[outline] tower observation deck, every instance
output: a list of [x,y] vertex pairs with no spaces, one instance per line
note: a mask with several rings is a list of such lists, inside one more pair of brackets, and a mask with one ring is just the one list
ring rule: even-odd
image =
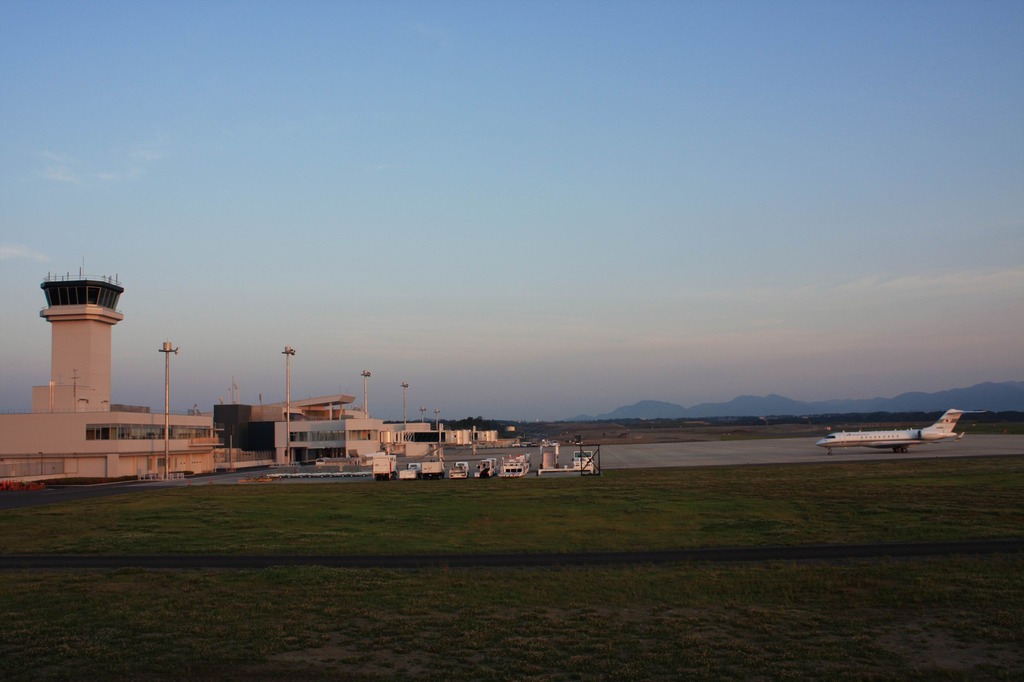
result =
[[109,410],[111,373],[111,328],[124,318],[116,309],[119,299],[124,290],[116,278],[80,275],[76,279],[71,276],[48,275],[41,285],[48,305],[39,314],[52,324],[51,343],[51,377],[48,387],[33,387],[33,411],[84,411]]
[[107,277],[70,279],[70,275],[64,277],[49,275],[41,285],[46,297],[47,305],[51,307],[59,306],[88,305],[98,306],[115,311],[120,297],[124,290],[116,279]]

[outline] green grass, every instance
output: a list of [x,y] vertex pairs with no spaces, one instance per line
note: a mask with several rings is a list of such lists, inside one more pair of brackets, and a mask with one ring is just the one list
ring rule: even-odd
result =
[[380,679],[384,678],[589,680],[710,679],[1014,679],[1024,664],[1024,603],[1019,577],[1024,561],[1021,557],[842,564],[769,564],[750,566],[685,565],[575,570],[561,569],[388,571],[297,568],[223,572],[0,573],[0,660],[4,660],[4,679]]
[[926,541],[1015,536],[1024,528],[1024,457],[787,466],[616,471],[589,478],[233,486],[199,485],[10,511],[0,515],[0,553],[144,553],[278,553],[359,554],[598,551],[714,546]]
[[970,434],[1020,435],[1024,433],[1024,422],[996,422],[990,423],[982,422],[962,424],[958,431],[963,431]]
[[[301,567],[248,571],[8,571],[0,574],[0,679],[21,680],[519,679],[546,680],[808,679],[943,680],[1019,679],[1024,659],[1024,554],[1006,556],[830,563],[689,564],[536,569],[355,570]],[[623,471],[586,479],[240,486],[194,486],[0,513],[0,551],[100,553],[356,553],[601,550],[706,546],[936,540],[1020,535],[1024,524],[1024,457],[789,466]]]

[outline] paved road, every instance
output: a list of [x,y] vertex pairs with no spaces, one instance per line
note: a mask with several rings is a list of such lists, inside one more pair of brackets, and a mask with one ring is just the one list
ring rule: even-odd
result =
[[4,492],[0,493],[0,511],[11,509],[44,505],[70,501],[74,501],[142,491],[144,488],[142,484],[126,484],[122,483],[92,486],[76,486],[64,488],[54,487],[39,491],[30,491]]
[[[1024,435],[973,435],[959,441],[912,448],[910,453],[897,455],[888,450],[856,449],[837,450],[830,457],[825,450],[814,445],[817,438],[774,439],[626,445],[606,445],[601,447],[601,465],[606,470],[640,468],[817,463],[905,459],[970,457],[1000,455],[1024,455]],[[46,490],[0,493],[0,510],[57,503],[171,487],[214,484],[236,484],[253,473],[245,471],[176,481],[158,481],[65,488],[50,488]],[[522,453],[522,449],[479,450],[477,458],[496,457],[509,453]],[[472,459],[466,451],[449,450],[448,462]],[[299,479],[294,481],[282,481],[273,485],[321,483],[317,480]],[[561,455],[562,464],[569,461],[574,446],[564,446]],[[334,482],[371,483],[370,479],[327,479]],[[474,485],[474,481],[452,483]],[[530,449],[532,456],[537,460],[536,450]],[[410,485],[403,481],[395,485]]]
[[981,555],[1024,552],[1024,538],[1012,538],[949,542],[845,545],[822,545],[722,548],[705,548],[659,551],[568,553],[349,556],[345,555],[70,555],[0,555],[0,570],[65,569],[110,569],[129,568],[162,569],[256,569],[277,566],[294,566],[311,565],[347,568],[381,568],[404,569],[440,567],[503,567],[582,566],[692,562],[810,561],[832,561],[885,558],[914,558],[932,556]]

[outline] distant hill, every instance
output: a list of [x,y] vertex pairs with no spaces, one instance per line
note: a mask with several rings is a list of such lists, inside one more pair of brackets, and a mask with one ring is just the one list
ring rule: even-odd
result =
[[951,408],[997,411],[1024,411],[1024,382],[986,382],[969,387],[946,390],[933,393],[909,392],[890,398],[804,402],[773,394],[765,396],[740,396],[724,403],[702,403],[689,408],[670,402],[647,400],[618,408],[608,413],[595,416],[580,415],[569,421],[586,421],[640,419],[673,419],[715,417],[739,417],[785,415],[802,415],[867,412],[908,412],[939,411]]

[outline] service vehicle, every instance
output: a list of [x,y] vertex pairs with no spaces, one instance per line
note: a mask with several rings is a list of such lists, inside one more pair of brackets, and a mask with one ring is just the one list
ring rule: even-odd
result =
[[503,458],[501,468],[498,475],[502,478],[518,478],[525,477],[530,471],[530,458],[529,454],[520,454],[507,456]]
[[420,463],[409,463],[406,469],[400,470],[398,473],[399,480],[415,480],[421,477],[421,467]]
[[444,460],[440,460],[438,461],[424,461],[420,466],[420,477],[424,479],[443,479],[445,476]]
[[477,466],[476,478],[491,478],[497,476],[497,462],[496,458],[485,458],[487,459],[480,460]]
[[370,456],[372,464],[372,472],[375,480],[381,481],[384,480],[393,480],[397,478],[397,458],[394,454],[377,453]]

